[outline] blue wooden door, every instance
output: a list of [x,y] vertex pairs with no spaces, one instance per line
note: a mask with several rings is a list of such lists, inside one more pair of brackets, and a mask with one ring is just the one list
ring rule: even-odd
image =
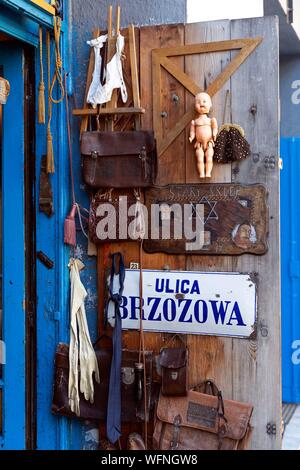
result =
[[5,41],[0,44],[0,61],[1,75],[9,80],[11,89],[9,98],[6,104],[2,105],[1,140],[1,155],[2,205],[1,209],[2,229],[2,323],[1,334],[6,350],[6,362],[1,366],[0,385],[2,401],[0,406],[1,412],[1,448],[13,450],[25,448],[25,347],[25,257],[24,248],[25,244],[24,229],[24,66],[23,48],[15,42]]
[[281,243],[282,261],[281,265],[282,287],[282,370],[283,392],[283,402],[300,403],[300,319],[299,312],[300,290],[300,246],[299,242],[300,226],[299,210],[300,200],[300,192],[298,179],[300,167],[300,138],[281,138],[281,154],[284,164],[281,176]]

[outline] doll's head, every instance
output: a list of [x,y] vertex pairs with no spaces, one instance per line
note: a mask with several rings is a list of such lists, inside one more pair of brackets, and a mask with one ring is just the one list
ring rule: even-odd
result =
[[199,93],[195,96],[195,109],[198,114],[209,114],[210,110],[212,106],[212,101],[210,97],[207,93],[203,92]]

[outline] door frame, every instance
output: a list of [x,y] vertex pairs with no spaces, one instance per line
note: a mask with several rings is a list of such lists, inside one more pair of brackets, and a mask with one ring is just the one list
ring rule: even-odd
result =
[[[13,450],[29,448],[46,449],[69,449],[71,428],[66,418],[55,418],[51,413],[52,391],[55,347],[59,341],[66,341],[68,337],[68,277],[67,273],[68,253],[63,243],[63,221],[70,204],[69,197],[69,189],[65,111],[64,103],[59,107],[54,107],[52,119],[56,172],[51,178],[54,202],[54,216],[50,219],[39,211],[38,203],[31,205],[36,210],[33,215],[36,226],[35,240],[31,240],[35,250],[47,253],[54,262],[53,270],[49,270],[38,260],[36,266],[36,289],[38,294],[33,306],[27,303],[32,286],[26,285],[25,254],[24,245],[30,234],[20,236],[14,225],[9,226],[6,219],[6,247],[12,252],[14,241],[22,247],[20,254],[24,268],[22,276],[18,275],[18,286],[22,295],[22,302],[18,302],[15,286],[9,283],[15,273],[13,264],[3,258],[3,263],[7,264],[6,275],[8,283],[4,296],[8,299],[10,294],[17,305],[22,318],[21,325],[16,323],[15,317],[7,317],[5,327],[7,361],[11,351],[20,363],[18,369],[7,362],[5,379],[0,384],[6,397],[4,407],[4,433],[0,440],[0,449]],[[39,25],[53,29],[53,16],[30,3],[20,0],[0,0],[0,30],[23,43],[25,50],[28,45],[33,46],[35,86],[34,94],[37,98],[40,75],[39,64]],[[37,202],[39,197],[39,182],[41,157],[46,153],[46,126],[38,125],[37,106],[35,104],[34,123],[35,140],[34,144],[36,185],[32,187],[32,198]],[[26,205],[24,191],[26,187],[23,162],[19,169],[22,175],[16,184],[22,195],[22,218],[17,214],[12,199],[5,212],[24,226]],[[5,164],[6,193],[9,200],[9,193],[16,197],[15,191],[11,191],[12,187],[11,181],[15,181],[15,160],[7,158]],[[67,58],[67,13],[61,29],[62,58],[65,70],[69,70]],[[26,320],[28,325],[32,319],[36,326],[36,342],[30,345],[26,336]],[[36,352],[36,366],[26,372],[26,354],[33,350]],[[8,116],[14,100],[12,91],[5,109]],[[44,70],[46,72],[45,28],[43,32]],[[26,140],[23,129],[22,140],[23,144],[20,154],[24,155],[24,147]],[[32,420],[32,410],[35,406],[39,412]],[[10,132],[12,143],[15,139],[12,128]],[[24,66],[17,76],[23,77]],[[64,11],[68,9],[68,0],[66,0]],[[26,392],[26,379],[30,389]],[[35,255],[31,246],[31,255]],[[37,428],[37,437],[33,434]],[[23,57],[23,65],[27,64]],[[20,381],[15,379],[20,376]]]
[[3,439],[0,445],[5,449],[13,450],[25,448],[25,428],[26,424],[25,411],[25,269],[25,243],[24,228],[25,224],[24,203],[24,73],[24,55],[23,48],[12,43],[6,43],[1,52],[5,77],[9,80],[11,87],[11,92],[7,102],[3,107],[2,162],[2,215],[3,219],[2,242],[3,276],[3,337],[6,349],[6,363],[3,368]]

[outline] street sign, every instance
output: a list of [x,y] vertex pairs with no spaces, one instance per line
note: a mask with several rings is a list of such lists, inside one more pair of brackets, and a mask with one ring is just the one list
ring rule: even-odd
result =
[[[146,270],[143,273],[143,327],[144,331],[164,332],[203,335],[223,336],[247,338],[255,331],[256,315],[256,284],[252,275],[248,274],[222,272],[205,272],[164,271]],[[139,299],[139,270],[126,270],[126,275],[122,303],[120,308],[122,319],[122,329],[138,330],[140,318]],[[110,301],[109,308],[109,318],[114,317],[114,305]],[[113,290],[117,292],[119,288],[117,278]]]

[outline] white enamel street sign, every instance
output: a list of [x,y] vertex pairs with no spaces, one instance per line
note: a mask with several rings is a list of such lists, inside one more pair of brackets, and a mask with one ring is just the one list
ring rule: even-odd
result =
[[[230,273],[167,271],[143,270],[143,330],[148,331],[236,337],[247,338],[254,332],[256,319],[256,284],[251,279],[250,274]],[[122,303],[120,309],[122,320],[122,328],[129,330],[139,330],[139,270],[126,270],[126,275]],[[109,317],[114,317],[114,305],[110,301],[109,308]],[[118,283],[115,279],[114,291],[118,290]]]

